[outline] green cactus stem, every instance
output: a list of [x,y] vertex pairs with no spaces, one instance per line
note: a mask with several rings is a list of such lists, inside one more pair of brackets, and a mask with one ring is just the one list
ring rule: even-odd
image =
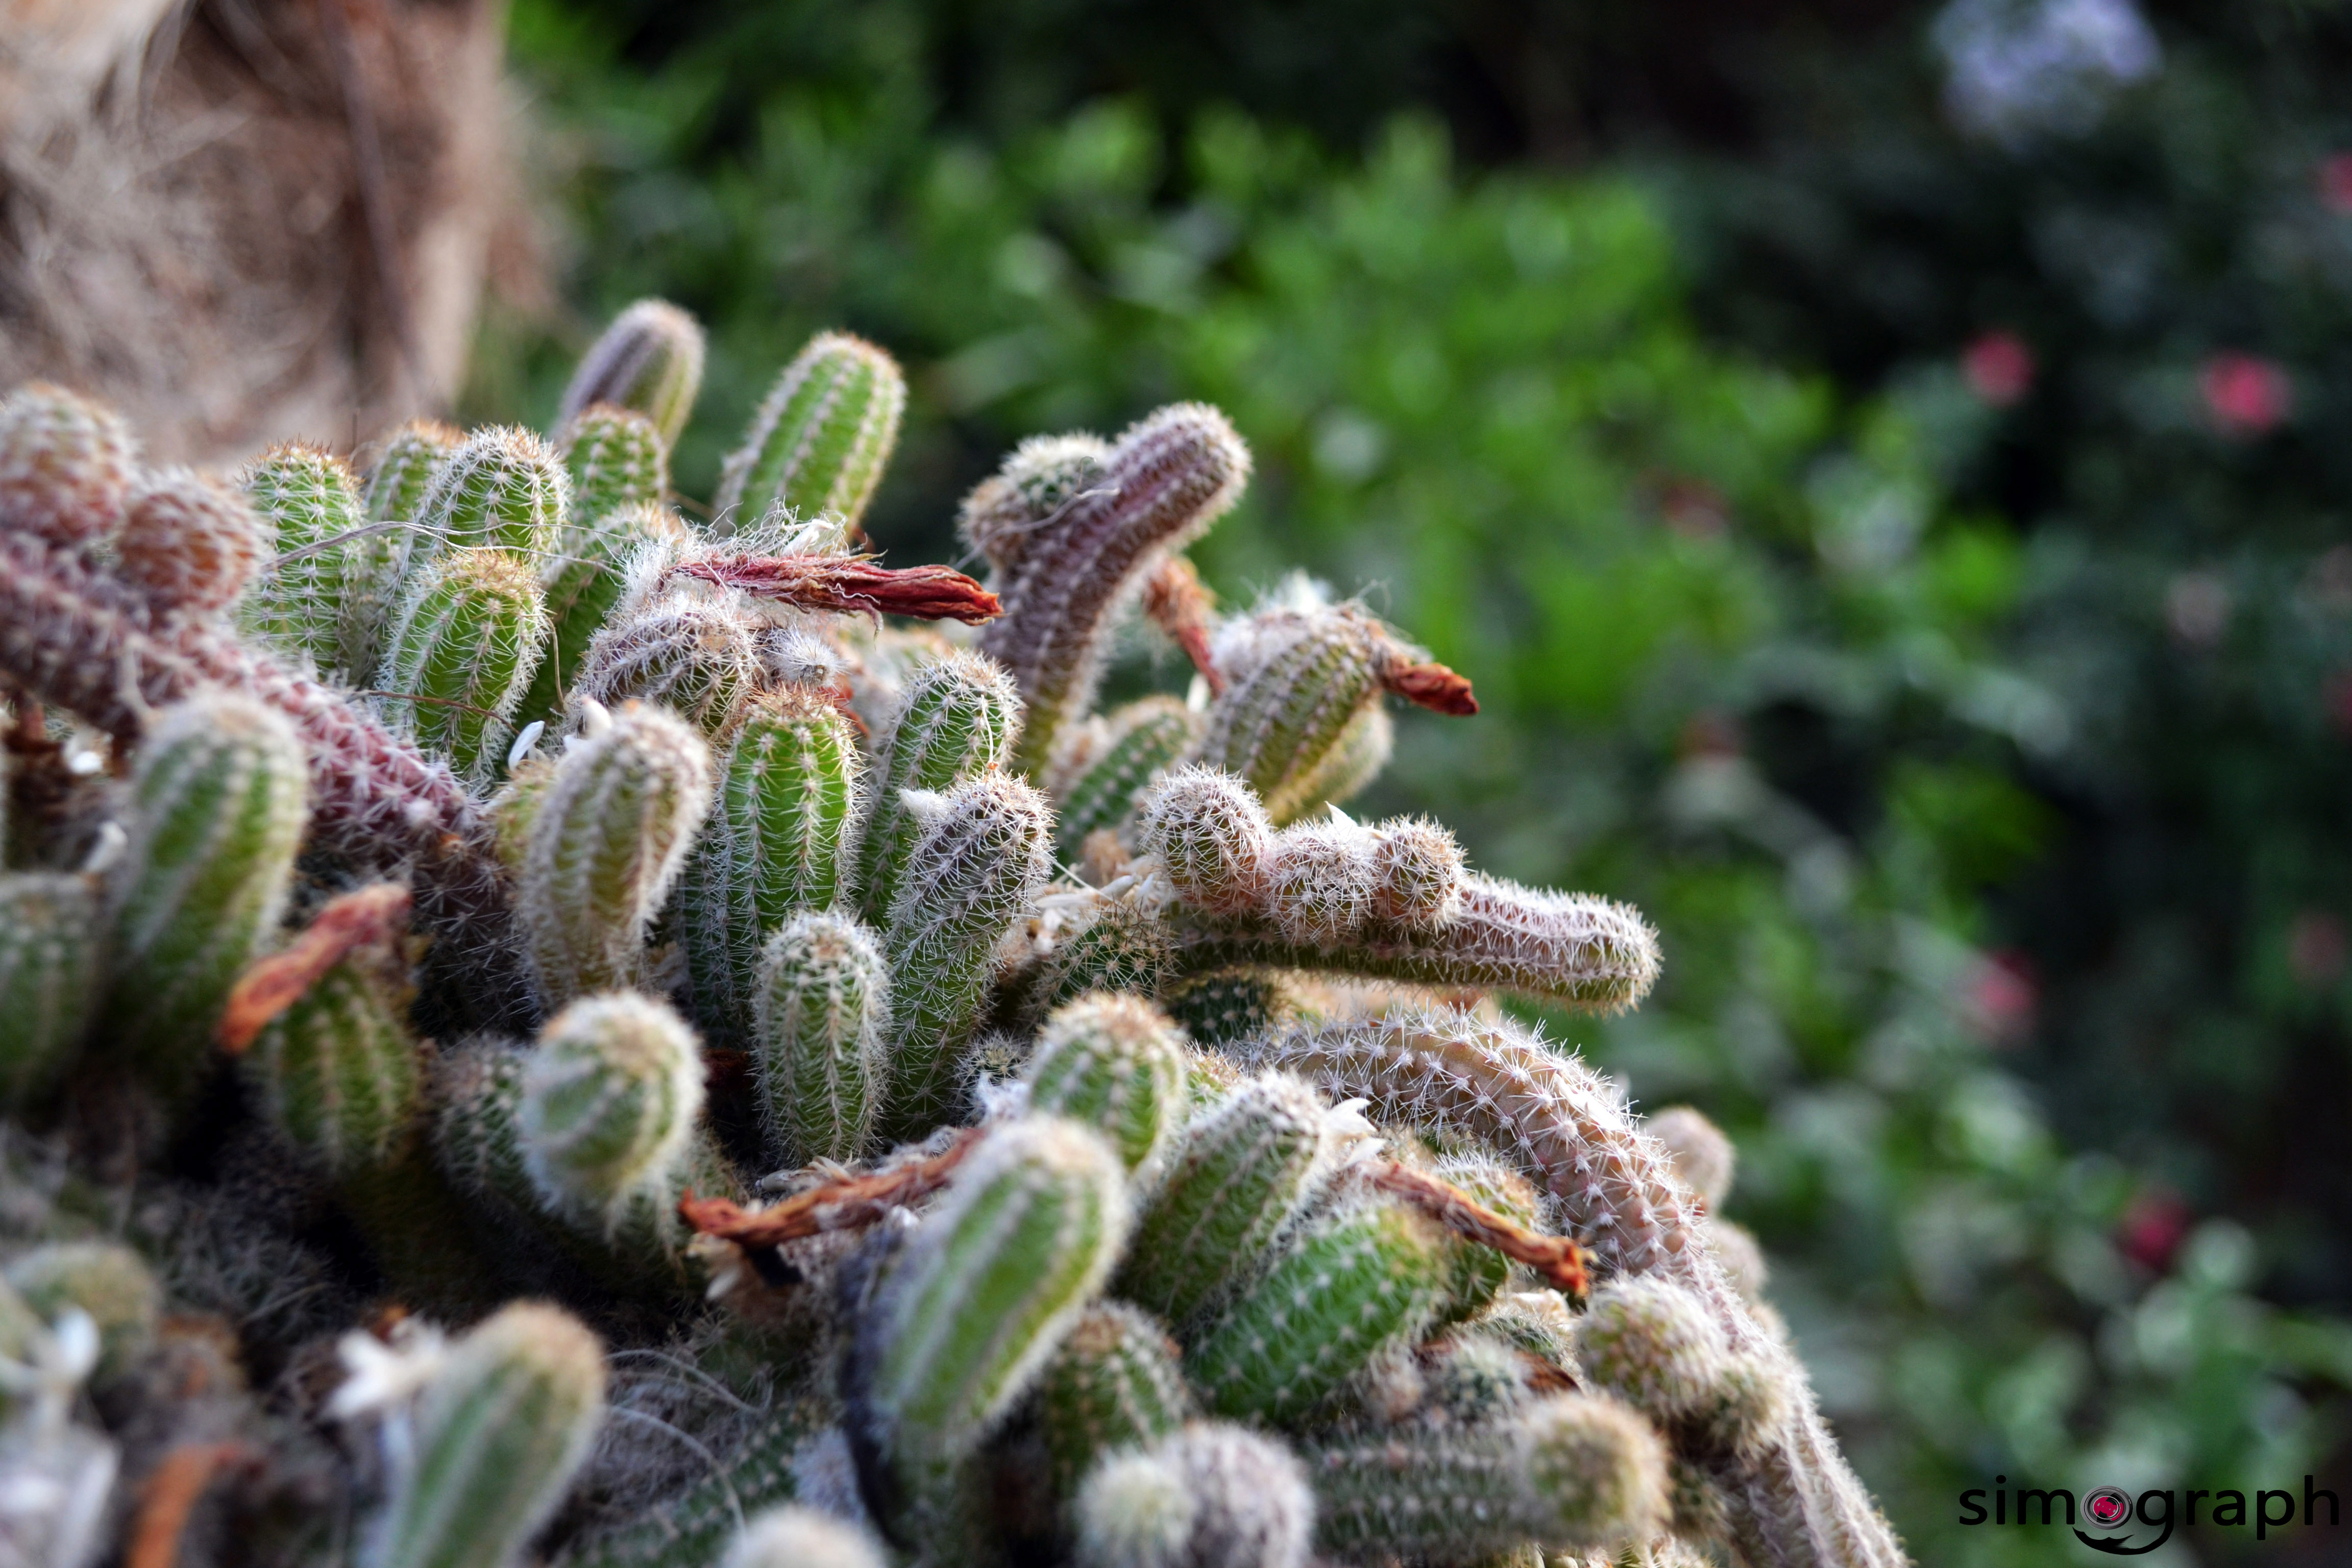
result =
[[587,1456],[604,1414],[605,1376],[602,1348],[593,1335],[570,1315],[549,1306],[517,1303],[479,1324],[457,1343],[417,1399],[411,1458],[396,1477],[370,1559],[380,1568],[514,1568],[530,1539],[552,1514]]
[[1155,911],[1135,898],[1103,898],[1074,918],[1074,928],[1061,932],[1029,982],[1024,1017],[1034,1019],[1091,991],[1108,991],[1156,997],[1173,967],[1172,933]]
[[568,532],[595,529],[605,518],[629,505],[662,505],[669,490],[668,449],[661,430],[645,415],[608,404],[591,405],[567,424],[562,450],[572,488]]
[[96,1006],[100,974],[100,914],[96,879],[77,873],[0,873],[0,1104],[16,1106],[39,1097],[69,1065]]
[[305,768],[299,743],[283,718],[248,699],[215,692],[193,699],[160,715],[139,753],[131,785],[130,844],[114,870],[110,895],[110,962],[114,973],[137,981],[111,988],[106,1022],[110,1037],[172,1097],[186,1091],[208,1054],[213,1028],[240,973],[270,942],[283,912],[307,811]]
[[449,756],[460,775],[478,784],[488,782],[503,765],[517,710],[549,639],[549,623],[535,569],[504,550],[462,549],[443,553],[417,570],[390,631],[377,684],[405,700],[390,702],[399,724],[426,747]]
[[851,1408],[849,1432],[877,1520],[911,1541],[935,1534],[950,1500],[954,1471],[1032,1386],[1111,1269],[1126,1234],[1129,1213],[1121,1167],[1108,1145],[1086,1129],[1050,1118],[1026,1118],[995,1128],[959,1169],[943,1199],[910,1233],[856,1323],[844,1381]]
[[882,349],[848,334],[826,331],[814,338],[783,370],[751,420],[742,445],[726,459],[713,515],[744,530],[780,507],[799,519],[834,513],[854,525],[861,519],[895,445],[907,392],[898,363]]
[[1021,721],[1020,701],[1003,670],[987,659],[957,652],[919,668],[908,682],[877,762],[875,788],[858,843],[856,879],[864,919],[877,923],[888,914],[919,830],[903,798],[905,790],[943,792],[1005,761]]
[[1211,708],[1196,761],[1242,777],[1259,794],[1276,824],[1296,820],[1361,785],[1385,760],[1384,727],[1368,719],[1386,691],[1447,713],[1465,714],[1477,710],[1467,682],[1404,643],[1384,623],[1355,605],[1281,605],[1227,624],[1213,643],[1213,656],[1228,686]]
[[1146,788],[1194,746],[1202,730],[1201,717],[1171,697],[1149,697],[1126,705],[1079,731],[1058,756],[1045,785],[1059,812],[1058,846],[1065,858],[1076,858],[1091,832],[1121,829],[1132,817]]
[[421,564],[443,552],[472,548],[509,550],[536,565],[559,540],[568,513],[570,482],[561,459],[538,434],[520,427],[487,427],[478,430],[435,468],[429,486],[418,504],[403,583],[413,580]]
[[613,1234],[635,1215],[656,1214],[668,1220],[702,1107],[704,1069],[696,1037],[667,1006],[637,993],[613,992],[575,1000],[548,1022],[523,1064],[516,1128],[524,1169],[546,1210],[589,1233]]
[[1187,1345],[1186,1370],[1209,1408],[1223,1415],[1279,1421],[1295,1418],[1312,1409],[1391,1343],[1404,1340],[1431,1321],[1443,1299],[1445,1278],[1445,1239],[1421,1216],[1396,1205],[1373,1201],[1343,1207],[1296,1238],[1261,1277],[1240,1289],[1216,1322]]
[[962,1049],[980,1019],[992,984],[998,947],[1030,910],[1051,873],[1051,812],[1041,795],[1018,778],[991,771],[919,804],[920,824],[886,929],[886,947],[893,985],[893,1062],[888,1100],[891,1131],[912,1134],[953,1113],[961,1097]]
[[731,1038],[749,1028],[765,936],[799,910],[830,909],[845,892],[849,854],[862,804],[864,763],[849,722],[826,697],[790,687],[751,698],[721,763],[716,797],[706,828],[672,896],[672,921],[683,936],[697,1011],[707,1027]]
[[550,627],[549,643],[516,712],[522,721],[557,721],[598,631],[607,623],[625,595],[630,564],[649,552],[683,548],[688,539],[687,528],[666,504],[633,501],[588,520],[575,516],[540,576]]
[[379,949],[354,951],[334,963],[257,1037],[241,1065],[266,1117],[289,1144],[337,1175],[382,1166],[404,1151],[423,1110],[424,1067],[419,1044],[405,1022],[411,990],[398,955]]
[[1534,1544],[1548,1553],[1616,1549],[1661,1535],[1667,1522],[1668,1464],[1660,1439],[1633,1411],[1610,1402],[1573,1394],[1545,1398],[1496,1426],[1349,1435],[1308,1447],[1303,1458],[1318,1501],[1317,1541],[1323,1550],[1348,1560],[1395,1554],[1415,1560],[1468,1563]]
[[647,927],[681,867],[709,807],[712,786],[709,752],[697,731],[658,709],[630,703],[592,722],[590,731],[558,762],[525,835],[516,911],[541,995],[551,1007],[589,992],[627,985],[636,977]]
[[436,473],[466,442],[464,432],[436,420],[414,420],[402,426],[384,444],[365,486],[363,511],[368,525],[377,530],[355,541],[348,570],[350,587],[341,619],[340,663],[346,671],[372,671],[379,661],[383,631],[398,604],[401,585],[413,554],[420,561],[432,553],[436,542],[423,534],[416,521]]
[[[1012,672],[1029,711],[1013,764],[1032,776],[1043,776],[1063,728],[1087,712],[1098,681],[1108,620],[1168,554],[1198,536],[1235,502],[1250,471],[1248,451],[1222,413],[1203,405],[1181,405],[1160,409],[1131,427],[1092,466],[1092,453],[1055,447],[1051,468],[1070,469],[1070,477],[1045,478],[1022,452],[966,504],[966,532],[983,547],[1004,550],[990,581],[1005,611],[983,631],[979,647]],[[1025,511],[1024,503],[1049,502],[1050,511]]]
[[255,511],[270,529],[273,556],[239,606],[239,625],[247,632],[323,671],[348,671],[346,627],[384,536],[359,532],[368,526],[356,479],[342,459],[312,446],[287,445],[272,447],[240,472],[237,484]]
[[1155,1180],[1190,1110],[1185,1057],[1180,1037],[1159,1008],[1138,997],[1097,992],[1061,1006],[1048,1019],[1021,1075],[1032,1110],[1090,1125],[1108,1139],[1132,1176],[1147,1184]]
[[762,668],[752,623],[738,607],[725,602],[671,599],[610,621],[593,637],[576,672],[572,700],[586,697],[609,707],[632,700],[667,708],[716,742],[730,735],[749,699],[761,685]]
[[1099,1302],[1088,1308],[1077,1321],[1040,1380],[1039,1406],[1056,1491],[1066,1497],[1074,1494],[1087,1470],[1105,1456],[1122,1448],[1146,1447],[1177,1432],[1192,1414],[1192,1401],[1178,1363],[1178,1351],[1161,1326],[1148,1315],[1121,1302]]
[[756,975],[753,1064],[763,1119],[773,1144],[787,1166],[803,1166],[821,1159],[845,1163],[860,1156],[868,1142],[887,1066],[884,1043],[889,1011],[889,981],[878,945],[863,925],[831,911],[809,911],[786,918],[765,944]]
[[706,352],[703,330],[690,314],[663,300],[649,299],[635,302],[609,325],[584,357],[565,391],[556,420],[558,431],[570,431],[583,412],[597,405],[614,405],[645,416],[667,446],[674,445],[688,422],[700,387]]
[[1246,1275],[1328,1179],[1338,1144],[1329,1114],[1313,1090],[1295,1079],[1272,1074],[1241,1084],[1186,1129],[1167,1176],[1138,1222],[1137,1237],[1117,1285],[1119,1294],[1181,1328],[1216,1302],[1234,1282]]

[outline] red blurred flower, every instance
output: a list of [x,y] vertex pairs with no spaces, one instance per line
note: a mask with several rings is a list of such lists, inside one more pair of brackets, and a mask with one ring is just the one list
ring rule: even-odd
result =
[[2324,158],[2319,164],[2317,177],[2318,193],[2323,205],[2336,214],[2352,216],[2352,153],[2338,153]]
[[2037,367],[2032,350],[2018,334],[2005,330],[1993,330],[1979,336],[1964,350],[1961,362],[1964,378],[1974,394],[1991,407],[2007,408],[2021,401],[2032,388]]
[[2293,387],[2286,371],[2275,362],[2263,357],[2234,352],[2221,352],[2210,356],[2199,371],[2199,386],[2210,415],[2223,435],[2243,438],[2265,434],[2285,420],[2292,409]]
[[2322,910],[2305,910],[2295,915],[2287,933],[2288,965],[2298,981],[2315,990],[2330,985],[2341,978],[2352,952],[2343,922],[2334,914]]
[[1990,952],[1974,969],[1967,981],[1963,1004],[1972,1026],[1988,1043],[1999,1048],[2017,1046],[2032,1036],[2038,1010],[2039,988],[2029,957],[2016,952]]
[[2134,1196],[2118,1224],[2116,1237],[2117,1247],[2133,1261],[2158,1275],[2168,1272],[2190,1227],[2193,1215],[2179,1195],[2163,1188],[2149,1188]]

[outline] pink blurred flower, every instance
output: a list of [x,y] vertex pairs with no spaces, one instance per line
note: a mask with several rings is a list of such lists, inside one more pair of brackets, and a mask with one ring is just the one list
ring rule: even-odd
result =
[[2342,976],[2352,950],[2343,921],[2330,912],[2306,909],[2295,916],[2288,931],[2287,956],[2290,968],[2298,982],[2316,990],[2332,984]]
[[2117,1225],[2116,1246],[2127,1258],[2156,1274],[2167,1273],[2189,1230],[2192,1215],[2186,1203],[2178,1194],[2162,1188],[2148,1188],[2135,1196]]
[[2319,197],[2325,206],[2336,214],[2352,216],[2352,153],[2337,153],[2324,158],[2318,166],[2317,182]]
[[2293,385],[2285,370],[2274,361],[2260,356],[2227,351],[2210,355],[2199,371],[2199,386],[2210,415],[2223,435],[2249,438],[2267,433],[2285,420],[2292,409]]
[[2038,1010],[2039,988],[2029,957],[2016,952],[1999,952],[1988,954],[1970,973],[1962,1002],[1971,1025],[1988,1043],[2000,1048],[2022,1044],[2032,1033]]
[[1961,363],[1964,377],[1975,395],[1992,407],[2004,409],[2020,402],[2032,388],[2037,367],[2032,350],[2018,334],[2005,330],[1992,330],[1980,335],[1964,349]]

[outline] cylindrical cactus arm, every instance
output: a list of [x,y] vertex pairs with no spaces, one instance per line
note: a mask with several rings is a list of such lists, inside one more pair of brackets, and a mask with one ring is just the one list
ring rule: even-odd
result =
[[909,681],[879,755],[873,791],[857,844],[856,879],[861,911],[868,921],[878,922],[887,915],[919,828],[910,817],[902,791],[943,792],[1005,761],[1021,721],[1020,701],[1005,671],[987,659],[957,652],[921,668]]
[[1259,793],[1276,824],[1296,820],[1367,780],[1385,758],[1377,723],[1368,720],[1384,693],[1392,692],[1441,711],[1464,715],[1477,710],[1467,682],[1408,646],[1387,626],[1355,605],[1270,607],[1228,624],[1215,641],[1213,657],[1228,687],[1211,708],[1196,760],[1239,776]]
[[637,993],[613,992],[576,1000],[549,1021],[524,1062],[516,1127],[523,1165],[545,1209],[585,1232],[609,1234],[640,1210],[669,1215],[703,1104],[704,1069],[697,1039],[668,1007]]
[[1394,1556],[1447,1563],[1469,1563],[1534,1544],[1549,1554],[1612,1550],[1654,1539],[1666,1529],[1670,1474],[1664,1446],[1635,1413],[1612,1402],[1570,1394],[1542,1400],[1496,1425],[1352,1434],[1308,1447],[1303,1458],[1318,1500],[1318,1543],[1348,1561]]
[[702,380],[706,352],[703,330],[689,313],[663,300],[649,299],[635,302],[612,322],[587,353],[566,388],[555,424],[559,431],[569,431],[582,413],[599,403],[630,410],[647,418],[667,445],[674,445],[688,422]]
[[383,663],[376,677],[398,725],[430,749],[448,756],[461,775],[478,784],[491,781],[505,762],[514,715],[547,646],[550,628],[535,568],[504,550],[470,548],[446,552],[416,571],[387,637]]
[[117,576],[143,597],[158,615],[207,616],[227,609],[239,598],[261,565],[266,552],[264,527],[242,495],[184,468],[150,471],[132,488],[114,542]]
[[1552,1194],[1574,1238],[1594,1254],[1604,1274],[1653,1275],[1692,1290],[1716,1317],[1732,1352],[1755,1357],[1779,1378],[1791,1411],[1775,1436],[1723,1482],[1738,1543],[1751,1562],[1815,1568],[1889,1568],[1908,1560],[1835,1446],[1812,1403],[1801,1365],[1749,1314],[1708,1244],[1704,1218],[1662,1144],[1637,1127],[1612,1085],[1517,1022],[1444,1009],[1358,1024],[1292,1029],[1244,1051],[1254,1060],[1300,1073],[1337,1098],[1366,1097],[1382,1120],[1466,1132],[1513,1157]]
[[436,420],[414,420],[386,439],[368,477],[363,497],[363,512],[368,524],[380,530],[355,541],[350,570],[350,591],[341,626],[341,665],[348,671],[373,671],[379,659],[383,632],[398,603],[400,586],[414,552],[419,560],[432,553],[436,542],[423,535],[416,520],[438,468],[466,443],[465,432]]
[[1112,1455],[1089,1472],[1074,1507],[1074,1556],[1080,1568],[1303,1568],[1309,1559],[1317,1504],[1297,1458],[1276,1440],[1237,1426],[1199,1421],[1144,1450]]
[[1024,1023],[1093,991],[1129,993],[1143,997],[1156,997],[1173,967],[1173,936],[1166,921],[1140,900],[1109,897],[1075,918],[1078,923],[1057,937],[1054,947],[1025,980],[1022,1009]]
[[1041,1378],[1038,1404],[1057,1493],[1068,1498],[1097,1459],[1118,1449],[1150,1445],[1178,1432],[1193,1411],[1173,1342],[1157,1321],[1126,1303],[1098,1302],[1082,1314]]
[[115,868],[109,899],[109,963],[126,983],[112,988],[107,1020],[111,1037],[172,1096],[187,1089],[210,1049],[212,1031],[240,973],[272,939],[284,909],[308,809],[304,759],[291,727],[273,710],[243,697],[212,691],[161,714],[140,751],[131,785],[130,843]]
[[849,722],[824,695],[788,688],[751,699],[721,764],[714,805],[699,841],[671,898],[672,921],[683,936],[697,1011],[706,1026],[736,1037],[750,1025],[763,939],[799,910],[829,909],[846,893],[848,860],[864,795],[864,763]]
[[886,948],[893,981],[893,1057],[886,1131],[912,1135],[957,1109],[964,1047],[978,1023],[993,975],[997,952],[1006,936],[1030,912],[1051,871],[1051,814],[1041,795],[1022,780],[992,771],[930,799],[886,929]]
[[0,670],[24,690],[98,726],[121,744],[136,746],[155,712],[211,686],[242,693],[269,706],[292,722],[309,756],[314,834],[322,847],[365,868],[407,864],[416,871],[421,909],[435,926],[493,922],[504,912],[507,898],[473,801],[448,771],[358,711],[332,689],[289,669],[203,617],[172,617],[160,622],[136,593],[74,550],[57,547],[0,521]]
[[619,507],[590,521],[574,519],[555,554],[545,563],[540,580],[550,625],[549,646],[516,712],[520,720],[557,723],[592,643],[623,598],[631,563],[647,552],[675,550],[688,543],[688,530],[666,503],[638,502]]
[[813,339],[783,370],[753,417],[742,445],[727,458],[713,515],[745,530],[779,506],[805,520],[831,511],[855,525],[861,518],[894,447],[906,398],[905,380],[895,361],[881,348],[848,334],[826,331]]
[[787,1166],[803,1166],[821,1158],[845,1163],[860,1157],[868,1141],[887,1066],[885,1049],[889,984],[879,946],[864,926],[837,913],[813,910],[790,917],[776,929],[762,950],[754,990],[753,1066],[762,1114],[772,1140]]
[[100,972],[100,913],[96,878],[72,873],[0,873],[0,1104],[16,1105],[38,1096],[69,1066],[95,1007]]
[[1168,1174],[1139,1220],[1137,1237],[1118,1281],[1118,1293],[1181,1327],[1216,1301],[1226,1288],[1253,1270],[1268,1247],[1317,1193],[1329,1174],[1337,1142],[1328,1112],[1311,1089],[1293,1078],[1268,1076],[1240,1085],[1185,1130]]
[[445,551],[469,548],[503,548],[537,563],[559,540],[568,517],[571,482],[561,459],[539,435],[520,427],[485,427],[471,434],[460,447],[437,466],[418,507],[404,580],[413,578],[420,563]]
[[572,487],[567,534],[593,530],[607,517],[626,506],[664,504],[669,490],[668,449],[660,429],[645,415],[606,403],[585,407],[566,427],[562,448]]
[[857,1319],[844,1372],[851,1435],[869,1506],[885,1526],[918,1541],[935,1531],[957,1468],[1031,1387],[1108,1274],[1126,1236],[1129,1209],[1118,1160],[1097,1135],[1051,1118],[1027,1118],[997,1127],[958,1171],[944,1200],[911,1232]]
[[1195,972],[1236,967],[1319,970],[1437,985],[1489,988],[1592,1010],[1619,1011],[1638,1002],[1654,982],[1660,963],[1655,933],[1632,908],[1600,897],[1534,889],[1462,869],[1449,836],[1424,822],[1402,821],[1364,828],[1344,821],[1297,826],[1275,836],[1255,797],[1239,781],[1207,769],[1184,769],[1160,782],[1147,799],[1140,826],[1144,847],[1160,860],[1185,915],[1177,938],[1180,964]]
[[1070,736],[1045,783],[1059,812],[1058,845],[1065,858],[1076,858],[1092,831],[1122,828],[1133,815],[1147,787],[1195,745],[1202,727],[1200,716],[1171,697],[1149,697],[1122,707]]
[[1284,1421],[1305,1415],[1374,1359],[1381,1350],[1425,1327],[1443,1300],[1446,1275],[1444,1236],[1418,1215],[1386,1203],[1370,1201],[1342,1208],[1295,1239],[1261,1276],[1239,1291],[1217,1321],[1187,1343],[1186,1371],[1208,1407],[1223,1415]]
[[607,717],[560,760],[526,831],[516,909],[541,994],[551,1007],[587,992],[628,984],[635,978],[646,931],[708,811],[712,787],[709,752],[698,732],[660,710],[630,703]]
[[369,551],[381,536],[359,532],[369,526],[356,479],[343,460],[318,447],[289,444],[271,448],[239,473],[238,485],[256,512],[271,528],[270,560],[238,608],[242,628],[326,671],[347,671],[346,624],[357,592],[363,590]]
[[21,385],[0,398],[0,521],[47,543],[68,546],[95,542],[115,528],[137,474],[137,446],[127,426],[112,410],[53,385],[37,383]]
[[436,1165],[460,1193],[530,1212],[536,1205],[535,1188],[524,1162],[519,1126],[527,1051],[510,1043],[478,1037],[441,1055],[432,1066],[429,1141]]
[[571,1315],[545,1305],[509,1305],[471,1331],[452,1349],[418,1399],[410,1459],[396,1477],[370,1557],[376,1568],[513,1568],[541,1525],[551,1516],[586,1458],[604,1414],[605,1375],[601,1344]]
[[1140,997],[1097,992],[1063,1005],[1049,1017],[1020,1076],[1033,1110],[1070,1119],[1096,1129],[1108,1140],[1130,1174],[1147,1185],[1156,1180],[1190,1110],[1187,1071],[1181,1039],[1160,1010]]
[[626,605],[593,636],[576,672],[572,701],[586,698],[609,707],[631,700],[660,705],[693,724],[705,737],[723,744],[763,677],[753,625],[739,608],[725,602],[659,601],[630,614]]
[[290,1144],[333,1173],[341,1174],[379,1166],[404,1151],[423,1112],[425,1068],[418,1042],[405,1021],[411,990],[400,954],[380,948],[354,951],[334,963],[261,1032],[242,1058],[242,1068],[269,1121]]
[[[978,495],[967,506],[967,528],[995,540],[1025,531],[1026,540],[992,582],[1004,604],[1004,614],[983,632],[979,647],[1012,671],[1030,712],[1013,759],[1016,768],[1042,777],[1062,728],[1086,713],[1098,679],[1109,616],[1169,552],[1194,539],[1236,501],[1249,472],[1249,451],[1221,412],[1202,405],[1178,405],[1158,411],[1128,430],[1102,458],[1099,468],[1049,512],[981,526],[973,519],[988,510]],[[997,493],[1007,506],[1023,498],[1022,454],[1014,454]]]

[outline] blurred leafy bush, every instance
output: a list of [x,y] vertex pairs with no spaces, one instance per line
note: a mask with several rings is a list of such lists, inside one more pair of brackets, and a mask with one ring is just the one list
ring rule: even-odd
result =
[[[1959,234],[1990,205],[2056,204],[2008,233],[2019,269],[2089,208],[1916,111],[1890,153],[1869,107],[1765,166],[1674,164],[1664,178],[1458,170],[1437,122],[1406,115],[1354,154],[1230,108],[1173,115],[1155,98],[1066,99],[1007,78],[985,115],[942,112],[940,59],[958,26],[949,7],[769,5],[668,32],[652,60],[618,16],[526,0],[514,24],[569,246],[571,318],[493,316],[467,412],[545,418],[571,356],[606,313],[643,292],[671,296],[713,325],[706,430],[735,428],[770,369],[817,325],[866,331],[902,356],[914,384],[905,453],[868,521],[901,561],[949,554],[953,501],[1011,437],[1124,419],[1174,395],[1220,403],[1259,455],[1251,497],[1199,553],[1220,591],[1245,599],[1293,558],[1379,606],[1476,681],[1487,710],[1468,722],[1409,717],[1374,810],[1425,805],[1458,826],[1479,864],[1635,900],[1663,928],[1668,976],[1641,1015],[1571,1032],[1651,1106],[1691,1099],[1735,1132],[1745,1162],[1734,1214],[1764,1236],[1783,1306],[1850,1448],[1923,1563],[2071,1562],[2063,1532],[1957,1529],[1956,1494],[2000,1472],[2041,1485],[2267,1486],[2326,1465],[2352,1358],[2342,1325],[2264,1303],[2283,1280],[2341,1297],[2341,1269],[2308,1267],[2317,1195],[2260,1192],[2236,1121],[2294,1087],[2299,1041],[2342,1041],[2344,1008],[2342,728],[2352,566],[2331,555],[2324,368],[2296,363],[2294,421],[2275,436],[2215,426],[2208,348],[2252,343],[2249,300],[2325,342],[2322,284],[2280,302],[2256,264],[2296,233],[2335,254],[2285,178],[2231,200],[2289,213],[2249,237],[2251,279],[2153,306],[2140,327],[2096,329],[2091,286],[1962,289]],[[2252,107],[2191,115],[2224,71],[2159,78],[2133,124],[2202,150]],[[1935,290],[1975,303],[1914,320],[1872,292],[1895,245]],[[1694,322],[1690,258],[1712,317],[1756,343],[1847,372],[1842,384],[1718,346]],[[1122,681],[1175,686],[1183,666],[1138,633]],[[2155,229],[2198,209],[2158,179],[2124,204]],[[718,455],[688,444],[679,484],[707,496]]]

